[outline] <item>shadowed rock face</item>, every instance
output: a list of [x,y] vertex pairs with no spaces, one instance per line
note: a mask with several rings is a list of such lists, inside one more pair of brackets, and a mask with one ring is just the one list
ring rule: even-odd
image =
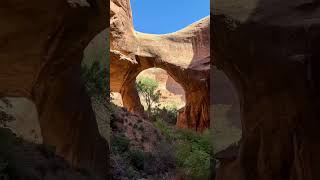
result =
[[211,94],[213,101],[214,104],[221,104],[236,105],[238,104],[237,95],[235,90],[230,81],[223,71],[219,71],[214,65],[211,69],[212,71],[212,81],[211,88],[214,93]]
[[213,64],[225,72],[233,82],[237,89],[240,99],[243,128],[243,135],[239,155],[236,161],[237,165],[231,163],[232,177],[227,173],[219,175],[219,180],[258,180],[281,180],[285,179],[296,180],[307,180],[320,179],[320,157],[318,153],[320,149],[319,136],[319,112],[317,108],[319,104],[319,62],[320,56],[319,52],[320,42],[320,10],[318,1],[297,1],[253,0],[249,1],[215,0],[212,8],[211,23],[212,27],[211,52],[214,59]]
[[104,0],[72,1],[62,0],[50,1],[46,0],[36,1],[5,0],[0,3],[0,52],[0,96],[25,97],[33,101],[37,108],[44,143],[55,146],[57,154],[62,156],[71,163],[74,167],[90,169],[98,175],[106,176],[108,160],[108,152],[106,142],[100,137],[93,112],[81,78],[80,66],[84,49],[94,36],[106,28],[108,1]]
[[188,127],[201,131],[205,128],[209,127],[209,72],[210,68],[209,41],[209,17],[205,18],[175,33],[160,35],[147,34],[134,31],[129,0],[112,0],[110,6],[110,12],[111,16],[110,25],[110,45],[111,51],[110,72],[111,91],[122,93],[123,104],[129,111],[143,115],[143,108],[139,100],[139,96],[135,88],[135,84],[136,76],[143,70],[153,67],[157,67],[166,70],[169,75],[184,88],[186,95],[186,106],[183,112],[185,118],[179,118],[176,126],[183,127]]

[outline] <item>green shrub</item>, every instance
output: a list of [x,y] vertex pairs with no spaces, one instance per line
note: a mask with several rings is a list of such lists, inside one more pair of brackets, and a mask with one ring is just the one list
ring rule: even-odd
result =
[[142,125],[140,127],[139,125],[138,131],[139,129],[142,133],[144,131],[144,127]]
[[144,152],[142,150],[138,149],[130,149],[129,154],[130,160],[132,165],[139,170],[143,170],[144,166]]
[[175,137],[173,132],[172,131],[172,130],[168,125],[167,123],[161,120],[158,120],[154,123],[155,125],[163,134],[169,141],[172,141],[174,138]]
[[209,154],[212,154],[213,153],[213,149],[212,138],[213,140],[212,134],[210,130],[205,130],[202,134],[201,133],[197,143],[199,146],[198,148]]
[[178,112],[177,107],[172,105],[172,106],[163,107],[161,108],[157,107],[153,109],[150,118],[151,120],[155,121],[160,119],[168,123],[168,124],[175,125],[177,120]]
[[130,140],[127,138],[123,136],[114,136],[114,137],[111,141],[111,145],[113,152],[118,153],[122,153],[129,150],[130,144]]
[[106,68],[102,67],[102,66],[98,61],[94,61],[90,66],[88,65],[83,65],[82,68],[82,73],[83,79],[85,83],[87,91],[90,96],[104,96],[108,95],[107,75]]
[[145,153],[144,171],[148,174],[152,175],[155,174],[160,174],[171,171],[171,170],[175,169],[176,165],[173,146],[171,144],[164,142],[162,142],[156,146],[154,150],[150,153]]
[[134,167],[129,166],[126,170],[126,171],[128,178],[132,179],[136,179],[140,178],[140,175],[138,171],[133,168]]
[[209,176],[210,168],[210,162],[213,148],[211,142],[212,138],[209,130],[207,130],[202,133],[198,133],[190,129],[178,129],[174,132],[166,122],[159,120],[155,122],[155,126],[163,133],[165,137],[174,143],[174,155],[173,159],[175,159],[178,167],[187,175],[195,179],[205,179]]
[[196,179],[205,178],[203,177],[208,177],[210,172],[210,154],[198,149],[193,149],[186,158],[183,162],[182,167],[183,168],[185,173]]
[[189,129],[178,129],[176,137],[178,142],[176,145],[176,157],[179,167],[189,176],[195,179],[204,179],[208,177],[210,172],[210,163],[212,152],[212,145],[210,140],[211,138],[211,134],[209,130],[205,131],[201,134],[193,131]]
[[175,155],[177,162],[179,166],[179,167],[183,167],[184,163],[184,162],[190,154],[190,153],[192,150],[192,145],[189,143],[185,142],[181,142],[177,144],[176,143],[175,149],[176,149],[175,153],[176,153]]
[[4,104],[4,106],[0,106],[0,126],[6,127],[7,123],[15,120],[14,116],[11,116],[13,115],[7,113],[6,110],[12,108],[12,105],[8,99],[6,98],[1,97],[0,100],[0,102]]

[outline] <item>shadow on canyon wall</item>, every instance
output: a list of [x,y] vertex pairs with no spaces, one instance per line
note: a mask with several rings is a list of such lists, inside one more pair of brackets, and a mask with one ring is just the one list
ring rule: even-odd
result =
[[50,146],[54,146],[56,155],[62,156],[73,168],[81,168],[86,169],[98,177],[108,177],[108,147],[106,141],[100,136],[90,100],[81,77],[81,62],[84,49],[92,38],[107,27],[108,12],[104,9],[108,7],[109,1],[99,0],[93,0],[87,3],[74,1],[46,1],[36,2],[6,1],[2,2],[0,22],[2,28],[0,32],[0,91],[1,97],[25,97],[35,103],[38,114],[43,143]]
[[224,162],[217,171],[217,179],[221,180],[242,179],[248,180],[259,179],[301,179],[308,180],[320,178],[320,173],[316,170],[319,165],[319,156],[317,152],[320,148],[318,140],[319,136],[317,129],[319,117],[318,109],[319,101],[316,91],[319,86],[318,70],[319,48],[320,27],[318,19],[320,11],[317,1],[273,1],[257,0],[247,1],[223,1],[217,0],[212,3],[211,13],[211,52],[213,59],[212,63],[220,69],[224,71],[233,82],[239,95],[243,132],[239,151],[233,160]]

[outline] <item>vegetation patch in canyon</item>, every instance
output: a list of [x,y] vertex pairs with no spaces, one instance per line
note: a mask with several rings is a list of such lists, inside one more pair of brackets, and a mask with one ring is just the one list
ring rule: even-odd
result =
[[190,129],[178,129],[171,127],[165,122],[160,120],[155,123],[156,127],[160,129],[165,136],[171,143],[169,143],[173,146],[174,154],[174,158],[177,164],[177,168],[190,177],[194,179],[199,179],[203,178],[205,179],[209,177],[210,169],[210,162],[213,158],[212,154],[213,150],[211,133],[208,129],[201,134],[196,132]]

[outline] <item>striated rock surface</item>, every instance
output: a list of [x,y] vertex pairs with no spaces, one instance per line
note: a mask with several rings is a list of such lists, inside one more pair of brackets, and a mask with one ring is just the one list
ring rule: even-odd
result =
[[212,5],[211,18],[212,32],[211,41],[213,61],[214,65],[225,72],[233,82],[238,92],[240,101],[243,132],[239,153],[234,163],[230,163],[230,167],[233,171],[230,177],[230,172],[220,173],[219,180],[307,180],[320,179],[320,159],[319,152],[320,148],[319,137],[319,99],[320,81],[319,77],[320,41],[320,10],[318,1],[284,0],[280,1],[272,0],[242,0],[238,1],[228,0],[216,0]]
[[108,1],[104,0],[72,1],[61,0],[53,1],[35,1],[5,0],[0,3],[0,53],[0,96],[26,97],[35,103],[39,118],[43,143],[55,146],[57,154],[63,157],[75,167],[89,169],[97,175],[107,176],[108,152],[106,142],[100,137],[93,112],[81,78],[81,71],[80,66],[84,49],[94,36],[106,28]]
[[193,128],[198,131],[202,131],[205,128],[209,127],[209,76],[210,64],[209,66],[210,56],[209,52],[210,46],[209,41],[210,37],[209,22],[209,17],[203,19],[177,32],[169,34],[161,35],[147,34],[134,31],[129,0],[112,0],[110,6],[110,49],[111,47],[110,73],[111,91],[122,93],[123,104],[132,112],[143,114],[143,108],[139,100],[138,94],[133,88],[134,83],[138,74],[142,71],[149,68],[156,67],[166,70],[169,75],[178,83],[182,86],[185,91],[186,97],[186,105],[184,111],[186,118],[182,121],[177,122],[177,126]]

